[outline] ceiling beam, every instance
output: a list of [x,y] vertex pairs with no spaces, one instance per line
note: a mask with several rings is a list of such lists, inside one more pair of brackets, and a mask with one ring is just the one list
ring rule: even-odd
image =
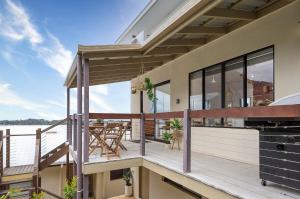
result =
[[[90,73],[93,72],[100,72],[110,70],[128,69],[139,69],[141,68],[141,64],[139,63],[131,64],[113,65],[108,65],[95,67],[91,67],[90,69]],[[151,62],[149,63],[144,63],[144,68],[148,69],[149,68],[154,68],[162,65],[164,63],[162,62]]]
[[214,8],[204,14],[204,16],[206,16],[220,18],[234,19],[241,20],[251,21],[256,19],[257,17],[255,13],[253,12],[249,12],[238,10],[231,9],[219,8]]
[[167,55],[166,56],[148,57],[127,58],[113,59],[94,60],[90,60],[90,66],[93,67],[103,65],[116,65],[134,63],[139,63],[156,62],[172,60],[174,57],[175,56]]
[[[99,77],[100,78],[107,75],[113,76],[115,75],[128,74],[128,73],[132,74],[141,73],[141,68],[134,68],[130,69],[126,68],[121,69],[121,68],[119,69],[107,70],[99,72],[101,71],[99,71],[90,73],[90,77],[91,79],[95,77]],[[144,69],[144,72],[147,72],[153,69],[154,68],[148,68]]]
[[157,47],[155,48],[151,51],[146,54],[147,55],[166,55],[179,54],[183,54],[189,52],[189,49],[185,47]]
[[195,46],[204,45],[206,43],[206,39],[204,38],[198,38],[196,39],[169,39],[162,43],[160,46]]
[[83,54],[84,58],[94,58],[92,59],[102,58],[119,57],[126,57],[137,56],[141,56],[142,54],[142,52],[141,51],[133,50],[128,50],[126,51],[119,51],[115,52],[111,51],[99,52],[88,52]]
[[211,27],[195,26],[188,26],[179,31],[177,34],[197,34],[214,35],[222,35],[227,33],[226,28],[218,27]]

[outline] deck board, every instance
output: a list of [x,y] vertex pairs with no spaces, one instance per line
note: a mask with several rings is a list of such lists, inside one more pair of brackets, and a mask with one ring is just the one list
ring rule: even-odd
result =
[[[247,164],[222,158],[194,152],[192,154],[192,169],[191,173],[185,174],[182,171],[183,166],[182,162],[183,156],[183,152],[176,149],[172,150],[166,148],[164,144],[151,141],[153,142],[146,143],[146,154],[143,158],[146,160],[174,171],[211,186],[237,197],[253,199],[253,198],[260,199],[267,199],[271,198],[282,199],[300,199],[300,192],[292,189],[282,187],[274,183],[270,183],[265,187],[261,186],[259,176],[259,167],[256,165]],[[128,151],[121,151],[121,159],[115,158],[111,158],[109,161],[131,158],[141,157],[139,154],[139,144],[131,142],[124,142],[126,147],[128,148]],[[98,149],[91,156],[90,161],[91,163],[102,162],[108,162],[106,156],[100,157]]]
[[33,172],[33,165],[23,165],[21,166],[15,166],[7,168],[4,168],[3,175],[4,176],[10,176],[17,175],[28,174]]

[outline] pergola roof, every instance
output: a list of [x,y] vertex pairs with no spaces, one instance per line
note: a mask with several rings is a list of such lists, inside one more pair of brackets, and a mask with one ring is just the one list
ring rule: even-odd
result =
[[131,80],[141,74],[142,66],[145,73],[168,62],[178,57],[204,45],[268,14],[294,1],[295,0],[198,0],[187,4],[181,8],[173,15],[169,18],[147,39],[143,45],[138,44],[118,45],[105,45],[87,46],[79,45],[76,56],[70,69],[65,82],[65,86],[70,87],[76,87],[76,72],[77,56],[81,55],[84,59],[88,59],[90,67],[89,74],[89,84],[93,85],[111,83]]

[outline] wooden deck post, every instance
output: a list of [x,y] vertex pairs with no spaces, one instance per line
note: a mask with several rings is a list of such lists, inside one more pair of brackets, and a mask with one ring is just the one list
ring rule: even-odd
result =
[[77,199],[81,199],[82,197],[82,56],[80,55],[78,55],[77,64]]
[[66,112],[67,116],[67,140],[70,144],[71,136],[72,136],[71,133],[70,118],[70,88],[67,88],[67,114]]
[[183,125],[184,129],[183,136],[183,172],[187,173],[190,172],[191,172],[191,123],[189,113],[189,109],[185,109],[187,110],[184,110],[184,120]]
[[6,168],[9,168],[10,166],[10,129],[6,129]]
[[[88,162],[89,160],[89,60],[87,59],[83,59],[83,74],[84,80],[83,78],[84,86],[84,133],[83,140],[84,138],[83,145],[83,160],[84,162]],[[83,197],[84,199],[88,199],[89,189],[89,177],[86,175],[84,175],[83,178]]]
[[[3,176],[3,132],[4,131],[0,130],[0,150],[1,148],[0,153],[0,175]],[[0,184],[1,182],[1,176],[0,178]]]
[[143,113],[141,114],[140,125],[140,154],[141,156],[145,156],[145,117]]

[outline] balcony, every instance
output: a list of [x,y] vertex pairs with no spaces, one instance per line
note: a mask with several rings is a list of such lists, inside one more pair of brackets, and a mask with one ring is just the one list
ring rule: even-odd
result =
[[[258,164],[247,163],[247,157],[240,161],[233,158],[220,156],[216,154],[203,153],[195,150],[195,143],[202,137],[197,135],[197,130],[211,132],[211,127],[191,127],[191,120],[202,118],[269,118],[270,120],[283,119],[294,120],[300,118],[300,105],[285,105],[283,106],[243,108],[220,109],[192,111],[187,110],[183,111],[164,113],[150,114],[115,114],[93,113],[89,113],[89,119],[101,119],[105,121],[131,121],[132,126],[133,140],[129,140],[128,136],[121,141],[127,150],[120,150],[120,157],[108,157],[104,155],[101,156],[101,149],[97,148],[89,155],[88,160],[83,163],[82,171],[84,175],[128,167],[137,167],[141,166],[158,173],[177,182],[187,187],[193,187],[201,193],[206,193],[215,190],[220,196],[244,198],[300,198],[300,192],[274,183],[268,182],[266,187],[261,185],[260,172]],[[150,120],[167,119],[172,119],[179,118],[183,121],[183,130],[182,145],[180,151],[177,146],[173,150],[167,147],[165,143],[146,139],[145,127],[146,121]],[[70,152],[74,160],[78,161],[77,151],[73,149],[78,147],[77,143],[78,138],[76,133],[78,116],[74,115],[70,123],[74,128],[69,132],[70,136]],[[256,129],[240,128],[236,129],[227,127],[227,131],[255,131],[259,134]],[[83,151],[88,150],[87,145],[83,145]],[[259,158],[259,149],[257,148],[256,158]],[[295,180],[295,186],[298,186],[299,181]],[[251,141],[256,143],[258,147],[258,135],[256,141]],[[84,143],[85,137],[85,133],[82,138]],[[299,148],[297,141],[295,145]],[[261,127],[252,127],[258,129]]]

